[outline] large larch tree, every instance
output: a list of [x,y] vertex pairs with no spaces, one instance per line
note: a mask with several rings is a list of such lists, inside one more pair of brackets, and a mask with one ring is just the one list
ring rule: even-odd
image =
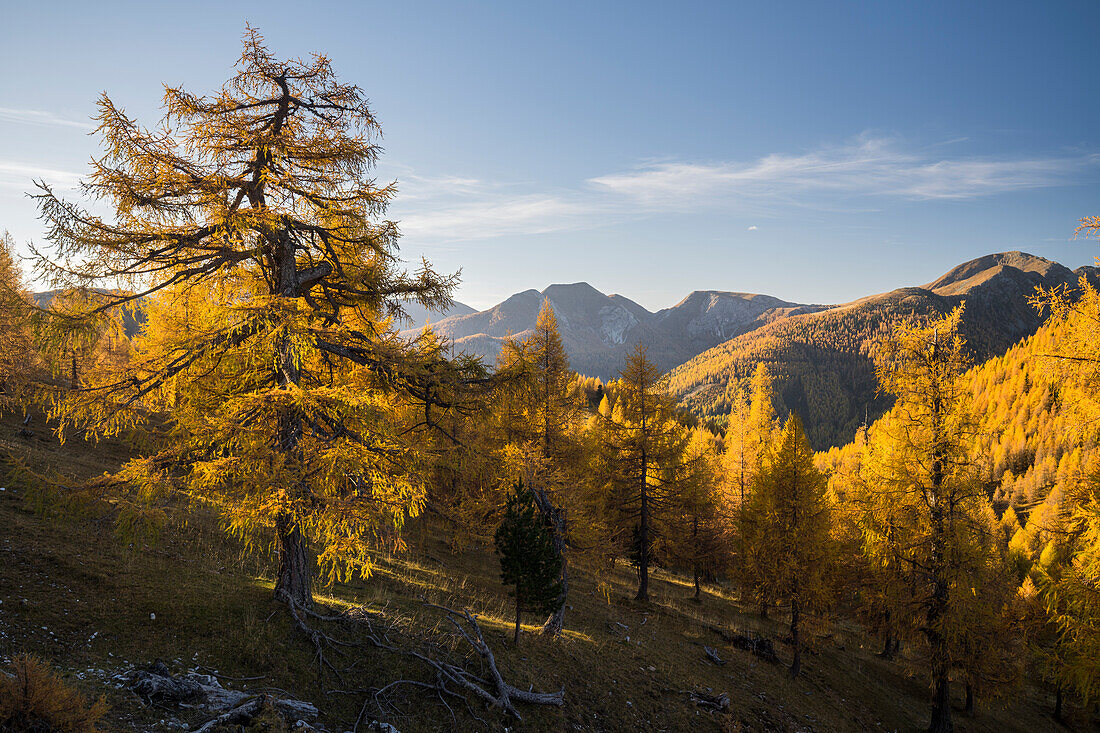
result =
[[896,566],[906,579],[895,610],[917,614],[912,626],[921,630],[929,653],[933,702],[929,730],[938,733],[952,730],[949,688],[951,673],[965,655],[965,641],[981,620],[968,611],[969,597],[980,597],[989,564],[997,560],[989,523],[991,510],[972,447],[975,436],[975,421],[964,376],[969,364],[958,329],[962,314],[961,307],[942,319],[926,324],[899,324],[880,350],[877,372],[883,389],[898,397],[893,410],[870,433],[862,476],[867,483],[860,520],[866,553],[880,567]]
[[407,439],[414,427],[395,419],[407,402],[431,403],[447,391],[432,386],[456,376],[434,341],[403,342],[389,325],[410,299],[437,310],[448,305],[455,279],[438,275],[425,263],[411,275],[397,261],[398,225],[382,218],[396,186],[376,184],[368,175],[378,158],[380,128],[359,87],[338,81],[325,55],[281,62],[265,46],[257,30],[247,29],[235,76],[209,97],[166,86],[162,123],[148,130],[130,118],[105,93],[99,101],[98,130],[105,150],[82,185],[85,195],[114,207],[111,222],[61,198],[42,182],[37,199],[53,248],[35,252],[37,270],[59,288],[98,288],[108,295],[84,316],[139,301],[148,315],[130,363],[81,376],[79,387],[56,395],[51,408],[61,425],[105,437],[137,430],[151,451],[128,463],[112,480],[137,489],[133,512],[174,492],[225,511],[230,529],[248,540],[273,530],[278,553],[275,597],[292,604],[310,605],[314,552],[329,579],[353,571],[369,573],[369,551],[377,542],[394,541],[393,529],[419,510],[424,494],[416,453]]

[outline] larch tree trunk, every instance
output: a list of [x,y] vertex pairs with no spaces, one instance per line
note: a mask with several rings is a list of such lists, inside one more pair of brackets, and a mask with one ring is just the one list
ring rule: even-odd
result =
[[[277,599],[306,607],[312,607],[311,570],[308,543],[292,510],[281,509],[276,517],[276,533],[279,546],[279,565],[274,594]],[[276,230],[266,237],[267,250],[266,259],[273,273],[271,295],[284,298],[300,297],[296,247],[290,232]],[[294,463],[301,463],[302,417],[291,408],[278,416],[275,439],[277,450]],[[294,344],[289,333],[284,333],[276,352],[275,381],[281,389],[300,385],[301,375]],[[247,191],[248,198],[253,207],[259,210],[267,209],[264,177],[276,163],[269,147],[262,147],[257,153],[253,167],[253,177]],[[271,135],[279,137],[289,115],[290,93],[284,76],[275,79],[283,91],[278,108],[272,120]],[[308,486],[298,485],[292,490],[303,497],[308,494]]]
[[281,514],[276,521],[276,532],[278,540],[278,569],[275,590],[275,598],[301,607],[309,608],[312,604],[311,579],[311,569],[306,541],[297,525],[289,515]]
[[793,655],[793,659],[789,671],[790,677],[795,678],[800,674],[801,659],[800,652],[800,604],[796,597],[791,603],[791,619],[790,630],[792,639]]
[[952,733],[953,729],[950,706],[949,683],[946,675],[936,677],[934,681],[932,718],[929,728],[929,733]]
[[[930,646],[933,687],[933,702],[929,733],[951,733],[953,726],[951,717],[949,683],[950,665],[948,657],[947,641],[939,626],[946,614],[948,601],[948,585],[945,564],[946,535],[943,488],[943,468],[941,419],[943,411],[940,394],[934,394],[932,404],[931,524],[931,570],[932,594],[927,608],[926,621],[926,633]],[[934,361],[939,345],[936,333],[932,355]]]
[[[275,597],[306,607],[312,607],[311,568],[307,539],[303,536],[297,517],[283,509],[276,520],[279,545],[280,566],[275,588]],[[298,298],[299,280],[295,245],[289,233],[284,231],[274,237],[271,261],[277,275],[273,295],[288,298]],[[279,452],[295,463],[301,463],[302,417],[293,408],[279,415],[276,439]],[[297,354],[289,333],[285,333],[278,347],[275,381],[281,389],[300,385],[301,377]],[[264,148],[257,156],[256,181],[250,196],[255,207],[266,208],[261,174],[272,164],[269,152]],[[278,136],[287,115],[288,98],[284,87],[284,97],[272,128],[273,134]],[[308,493],[308,486],[298,485],[293,490],[304,497]]]
[[894,639],[891,625],[892,613],[888,608],[885,613],[885,637],[883,649],[880,656],[885,659],[893,659],[893,651]]
[[522,604],[520,595],[517,587],[516,596],[515,614],[516,613],[514,632],[514,646],[518,647],[521,628],[521,616]]
[[648,601],[649,541],[649,488],[647,484],[648,468],[648,458],[645,443],[647,426],[646,417],[643,411],[641,426],[642,444],[641,453],[640,476],[641,481],[639,543],[639,587],[634,600]]
[[697,542],[698,536],[698,516],[693,516],[693,539],[696,543],[695,549],[696,555],[693,559],[694,601],[701,602],[700,567],[699,567]]
[[941,416],[943,411],[940,399],[936,397],[933,401],[933,418],[931,484],[931,569],[932,594],[928,605],[926,617],[926,633],[930,646],[933,687],[933,702],[929,733],[951,733],[953,726],[951,714],[949,687],[950,663],[946,639],[939,626],[947,613],[949,587],[946,575],[946,532],[944,510],[945,498],[943,494],[943,461],[941,443]]
[[643,485],[641,497],[640,524],[639,531],[639,587],[634,600],[648,601],[649,540],[648,533],[648,489]]

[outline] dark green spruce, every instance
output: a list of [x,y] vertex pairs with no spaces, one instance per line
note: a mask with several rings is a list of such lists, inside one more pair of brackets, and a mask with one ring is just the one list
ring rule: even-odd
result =
[[514,643],[518,645],[522,611],[549,614],[556,612],[560,603],[562,556],[555,548],[551,529],[537,510],[532,492],[519,481],[509,495],[504,517],[495,534],[496,551],[500,559],[501,579],[504,584],[513,587],[516,613]]

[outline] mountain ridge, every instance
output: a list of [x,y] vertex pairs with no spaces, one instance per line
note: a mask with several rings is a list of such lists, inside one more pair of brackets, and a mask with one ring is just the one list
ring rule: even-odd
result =
[[821,449],[848,441],[862,421],[875,418],[889,408],[889,399],[878,394],[873,358],[876,343],[887,335],[898,320],[940,316],[965,302],[962,331],[975,362],[1003,353],[1017,341],[1034,333],[1045,319],[1029,304],[1036,287],[1075,286],[1081,276],[1096,284],[1100,281],[1100,269],[1086,265],[1073,271],[1053,261],[1021,252],[1007,252],[983,256],[959,265],[925,286],[905,287],[855,300],[817,313],[793,315],[737,337],[701,353],[673,369],[669,380],[674,394],[699,416],[723,422],[730,406],[731,391],[748,379],[757,362],[767,363],[777,378],[779,409],[801,414],[814,448]]
[[[542,291],[530,289],[515,294],[487,310],[443,319],[433,324],[433,330],[454,342],[455,349],[483,357],[488,364],[493,362],[506,338],[525,338],[533,327],[543,300],[548,299],[554,309],[565,346],[574,369],[584,374],[609,379],[615,377],[628,351],[640,342],[647,345],[650,357],[661,369],[666,371],[706,349],[777,318],[785,317],[792,313],[825,308],[826,306],[792,303],[768,295],[714,290],[694,291],[672,307],[652,312],[621,294],[606,295],[586,282],[551,284]],[[401,333],[410,337],[414,335],[410,328]]]

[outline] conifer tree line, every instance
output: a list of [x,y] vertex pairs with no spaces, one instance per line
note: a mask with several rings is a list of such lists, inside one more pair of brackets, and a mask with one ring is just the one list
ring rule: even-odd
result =
[[[396,189],[368,177],[380,153],[377,123],[359,88],[338,81],[327,58],[279,62],[249,29],[236,75],[213,96],[166,88],[162,122],[143,128],[104,95],[98,116],[105,154],[95,161],[84,191],[114,207],[110,221],[60,197],[43,181],[36,196],[50,245],[32,250],[36,276],[55,290],[48,303],[35,304],[6,234],[0,248],[0,408],[43,411],[63,440],[129,440],[136,456],[113,474],[75,488],[42,478],[40,486],[62,498],[112,498],[120,528],[135,534],[199,505],[217,510],[234,537],[271,548],[275,596],[292,607],[309,608],[316,587],[370,574],[373,556],[403,550],[402,525],[420,516],[455,547],[494,547],[515,605],[514,641],[519,644],[523,614],[538,614],[540,632],[554,638],[569,627],[571,580],[584,573],[610,589],[619,564],[635,573],[630,602],[651,602],[655,572],[688,577],[692,598],[721,585],[748,608],[781,619],[790,651],[790,675],[803,673],[806,649],[825,642],[828,625],[843,617],[880,636],[883,653],[928,679],[931,731],[952,730],[953,703],[973,712],[980,702],[1010,695],[1027,676],[1084,709],[1100,690],[1100,456],[1096,450],[1100,392],[1100,295],[1087,284],[1035,295],[1050,320],[1026,350],[1006,354],[1029,369],[1004,381],[1029,423],[998,431],[988,365],[971,365],[959,328],[961,310],[935,320],[899,324],[876,347],[876,379],[895,406],[845,448],[815,455],[800,415],[776,413],[776,382],[764,363],[727,391],[725,433],[717,434],[674,402],[667,380],[639,345],[608,384],[573,372],[548,300],[528,336],[507,341],[495,365],[458,355],[428,329],[411,342],[396,335],[408,302],[443,310],[457,281],[425,264],[409,273],[397,258],[398,225],[383,218]],[[1057,458],[1041,425],[1064,425]],[[1100,234],[1100,219],[1082,220],[1084,235]]]

